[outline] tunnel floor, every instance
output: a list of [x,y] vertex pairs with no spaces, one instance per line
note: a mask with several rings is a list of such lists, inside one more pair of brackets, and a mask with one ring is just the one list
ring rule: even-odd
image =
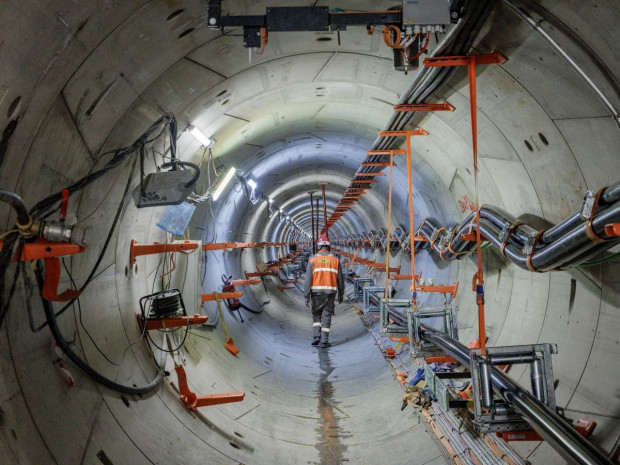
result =
[[[241,351],[240,364],[245,365],[245,355],[252,351],[251,358],[265,362],[263,371],[258,371],[256,366],[247,369],[254,373],[251,392],[247,395],[247,411],[237,420],[260,435],[279,440],[274,446],[282,449],[275,454],[291,452],[283,463],[339,464],[346,463],[442,464],[446,463],[434,439],[426,430],[427,426],[412,409],[400,412],[402,389],[391,366],[387,363],[375,341],[361,320],[354,305],[346,300],[343,304],[337,304],[330,338],[332,346],[326,349],[311,346],[312,336],[312,321],[310,309],[305,307],[300,289],[289,290],[283,295],[272,282],[269,286],[272,299],[263,314],[252,316],[246,311],[243,324],[236,317],[229,325],[230,333],[242,336],[234,339]],[[261,404],[258,408],[253,407],[255,400]],[[254,338],[258,335],[261,344]]]

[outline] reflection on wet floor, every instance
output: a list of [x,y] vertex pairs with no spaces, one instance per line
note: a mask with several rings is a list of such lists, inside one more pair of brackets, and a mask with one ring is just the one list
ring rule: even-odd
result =
[[334,386],[328,380],[329,376],[335,368],[332,364],[330,356],[329,349],[318,349],[319,362],[321,371],[316,392],[319,402],[318,407],[318,411],[320,415],[320,424],[317,429],[319,440],[316,446],[320,453],[320,461],[321,465],[333,465],[340,464],[348,460],[343,457],[347,447],[341,443],[342,433],[341,429],[338,424],[338,419],[334,413]]

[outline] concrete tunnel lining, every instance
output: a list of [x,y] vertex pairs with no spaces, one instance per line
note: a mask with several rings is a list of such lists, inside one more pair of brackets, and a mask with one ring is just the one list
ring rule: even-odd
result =
[[[208,409],[203,418],[185,413],[169,387],[143,399],[124,400],[78,375],[79,390],[67,391],[49,364],[49,337],[45,332],[32,335],[20,312],[22,297],[16,299],[1,346],[1,365],[12,372],[0,385],[0,401],[16,439],[5,428],[0,446],[15,463],[97,463],[100,449],[115,463],[198,463],[208,456],[212,463],[280,463],[343,460],[359,463],[384,457],[386,448],[396,462],[410,459],[412,440],[418,460],[443,464],[437,448],[412,415],[391,426],[401,390],[353,311],[339,306],[334,324],[333,360],[322,360],[308,349],[308,320],[289,309],[303,306],[297,290],[283,295],[270,284],[272,302],[264,314],[244,324],[230,321],[243,355],[236,361],[222,348],[220,329],[193,343],[194,358],[189,356],[188,375],[196,392],[248,390],[246,402]],[[307,192],[328,170],[336,173],[327,198],[336,200],[362,159],[360,155],[390,114],[389,107],[411,80],[392,71],[385,48],[363,31],[348,30],[342,48],[276,33],[265,56],[248,63],[238,37],[217,38],[201,27],[188,37],[193,46],[177,41],[164,56],[155,57],[147,44],[135,46],[128,33],[171,13],[165,2],[147,2],[142,10],[107,13],[118,20],[85,27],[113,32],[102,42],[81,39],[84,50],[97,52],[72,58],[74,43],[44,72],[45,50],[28,67],[41,83],[25,81],[19,123],[0,174],[3,186],[14,187],[30,204],[85,172],[100,149],[126,145],[166,107],[184,121],[196,121],[216,135],[218,162],[237,165],[247,174],[262,167],[257,146],[282,145],[300,135],[333,132],[328,142],[338,144],[344,137],[360,138],[345,161],[315,158],[325,172],[309,174],[297,187],[294,170],[281,168],[287,150],[273,151],[262,164],[280,175],[275,201],[300,218],[307,207]],[[619,133],[601,105],[540,38],[499,5],[474,50],[482,52],[497,48],[511,55],[503,68],[485,68],[479,75],[481,201],[502,206],[515,215],[528,215],[534,226],[557,222],[578,209],[584,192],[617,180]],[[559,404],[597,419],[601,433],[594,440],[609,450],[620,431],[617,400],[607,387],[619,381],[610,367],[617,365],[618,265],[615,261],[598,267],[536,276],[512,266],[488,250],[485,255],[488,278],[487,298],[496,309],[487,317],[490,342],[499,345],[554,341],[561,346],[555,361]],[[434,115],[417,122],[435,135],[415,142],[417,172],[416,225],[429,214],[450,223],[464,214],[456,201],[471,191],[467,85],[460,71],[435,98],[448,100],[458,108],[453,114]],[[129,204],[102,273],[82,301],[85,324],[115,360],[138,333],[134,319],[136,301],[151,289],[145,277],[158,265],[157,257],[140,258],[136,277],[124,278],[129,239],[134,236],[144,243],[162,239],[155,211],[139,211]],[[218,240],[246,240],[240,233],[254,231],[258,240],[275,240],[286,235],[286,228],[264,218],[264,206],[251,206],[230,189],[227,207],[216,207]],[[91,228],[93,245],[105,234],[100,222],[113,216],[126,173],[112,182],[95,184],[82,195],[80,215]],[[325,438],[317,428],[316,379],[324,376],[334,387],[337,423],[343,449],[327,458],[307,438]],[[585,5],[571,4],[572,11],[587,11],[593,24],[546,1],[542,6],[583,32],[589,43],[606,62],[617,65],[617,47],[606,46],[597,24],[607,24],[611,18]],[[345,234],[384,227],[386,186],[382,183],[339,222]],[[131,358],[120,370],[106,365],[87,341],[79,345],[89,361],[119,380],[140,383],[152,376],[153,363],[143,347],[133,346]],[[438,281],[468,283],[475,267],[467,261],[446,265],[423,252],[415,262]],[[211,253],[208,262],[222,267],[207,272],[206,287],[226,271],[238,275],[265,257],[250,251],[235,251],[223,257]],[[103,84],[118,66],[124,74],[87,119],[83,114],[92,104],[92,93],[79,105],[86,90],[98,89],[97,72],[102,72]],[[517,449],[533,463],[552,463],[558,456],[545,444],[518,444]],[[474,303],[464,295],[459,302],[462,340],[475,336]],[[399,164],[393,224],[406,218],[406,173]],[[127,43],[150,56],[149,66],[139,69],[146,61],[116,63],[108,58]],[[332,108],[316,114],[317,86],[303,70],[317,69],[324,64],[320,80]],[[92,262],[96,246],[70,263],[77,279]],[[197,143],[183,135],[179,143],[183,159],[199,159]],[[230,108],[204,105],[231,88]],[[24,67],[9,67],[10,98]],[[497,35],[500,26],[509,25],[523,42]],[[74,333],[77,324],[69,318],[59,321],[66,336]],[[189,14],[198,12],[198,2],[179,2]],[[60,44],[60,36],[41,29],[40,36]],[[258,289],[247,301],[258,305],[264,297]],[[526,383],[528,374],[516,369],[511,375]],[[37,186],[28,186],[34,173],[44,177]],[[152,35],[163,43],[170,41],[164,32]],[[239,209],[233,221],[228,220],[233,203]],[[68,154],[71,158],[45,157],[48,153]],[[225,60],[212,59],[223,46]],[[280,353],[285,346],[297,363]],[[162,436],[183,447],[168,447]],[[591,146],[597,151],[596,164],[590,158]],[[389,425],[378,436],[376,424]],[[599,8],[617,12],[609,2]],[[25,437],[32,438],[31,447],[23,447]],[[553,86],[539,76],[554,77]],[[247,7],[261,10],[263,2]]]

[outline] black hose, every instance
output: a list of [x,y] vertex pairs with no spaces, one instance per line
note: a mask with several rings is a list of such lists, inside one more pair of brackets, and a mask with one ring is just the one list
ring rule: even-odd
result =
[[0,190],[0,200],[8,204],[16,210],[17,214],[17,221],[19,225],[25,226],[29,224],[30,220],[30,216],[26,207],[21,197],[14,193],[4,190]]
[[[97,382],[109,388],[122,393],[129,394],[145,394],[155,389],[161,382],[164,376],[164,369],[158,366],[158,372],[155,378],[147,384],[139,387],[123,385],[109,379],[97,371],[80,358],[69,346],[65,340],[59,329],[52,304],[41,296],[41,299],[46,317],[47,323],[56,342],[63,352],[67,355],[69,359],[83,371]],[[39,261],[35,273],[40,291],[43,287],[44,278],[41,268],[41,261]]]
[[184,166],[188,166],[194,169],[194,177],[189,181],[185,185],[185,187],[190,187],[196,183],[200,176],[200,168],[196,164],[189,162],[176,160],[174,161],[165,163],[160,167],[164,168],[169,167]]

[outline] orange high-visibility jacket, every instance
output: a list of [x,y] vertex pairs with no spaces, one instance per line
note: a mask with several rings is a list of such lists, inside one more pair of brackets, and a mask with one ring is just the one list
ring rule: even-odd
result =
[[318,254],[309,259],[311,266],[312,276],[311,291],[313,292],[336,293],[338,289],[338,277],[339,259],[332,255],[326,255]]

